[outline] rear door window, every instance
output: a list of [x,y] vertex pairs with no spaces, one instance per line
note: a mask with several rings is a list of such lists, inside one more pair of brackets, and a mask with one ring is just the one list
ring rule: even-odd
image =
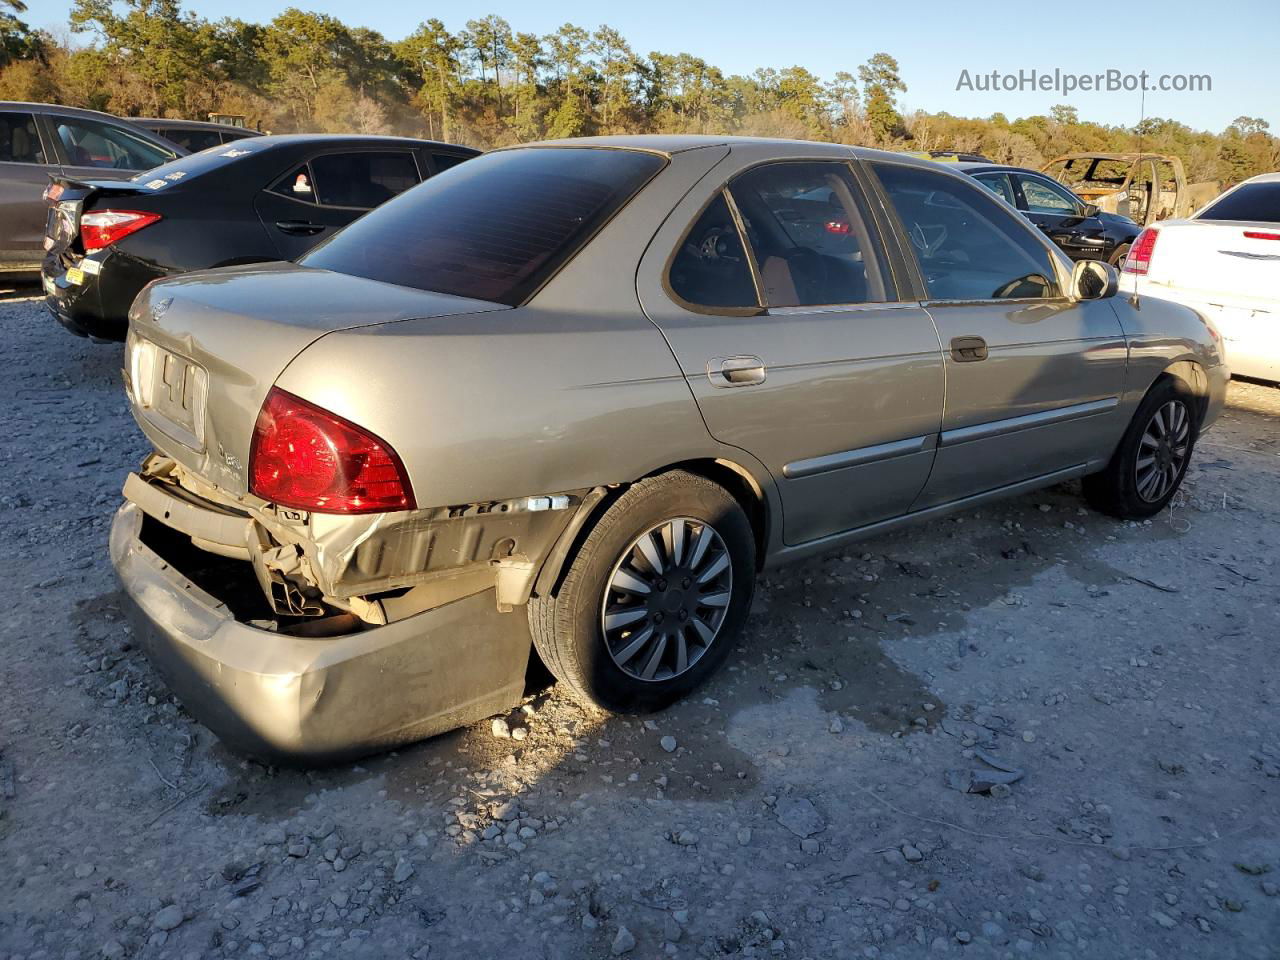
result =
[[290,198],[313,203],[317,201],[313,175],[310,164],[303,163],[281,178],[269,188],[271,192]]
[[730,192],[738,206],[759,273],[766,307],[789,307],[884,302],[884,291],[862,212],[855,199],[859,191],[846,164],[835,162],[787,162],[763,165],[740,175],[730,185]]
[[876,163],[871,165],[903,227],[926,283],[929,298],[935,300],[978,300],[1044,298],[1058,295],[1051,253],[1038,242],[1027,221],[1002,208],[987,192],[966,180],[902,164]]
[[29,113],[11,112],[2,112],[0,116],[0,162],[35,164],[44,164],[46,161],[33,115]]
[[131,130],[92,119],[66,116],[50,115],[49,119],[62,145],[68,165],[73,166],[136,170],[148,170],[174,159],[174,152],[165,150]]
[[323,205],[372,209],[420,182],[417,165],[412,152],[366,152],[322,154],[311,159],[311,169],[317,201]]
[[469,156],[462,156],[454,154],[433,153],[431,156],[437,172],[443,172],[469,159]]
[[520,304],[547,280],[665,164],[663,157],[639,151],[590,148],[525,148],[492,152],[470,160],[446,177],[433,178],[367,214],[301,259],[302,264],[409,287],[513,305]]
[[997,196],[1001,197],[1012,206],[1017,206],[1011,183],[1008,175],[1000,173],[984,174],[974,177],[977,181]]

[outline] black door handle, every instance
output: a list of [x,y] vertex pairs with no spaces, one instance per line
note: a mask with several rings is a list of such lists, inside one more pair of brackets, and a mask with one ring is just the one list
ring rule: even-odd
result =
[[277,221],[275,225],[281,231],[289,234],[302,235],[313,235],[320,232],[325,229],[324,225],[311,223],[306,221],[290,220],[284,221]]
[[976,362],[985,360],[988,356],[988,347],[985,341],[980,337],[974,336],[954,337],[950,343],[951,357],[956,362]]

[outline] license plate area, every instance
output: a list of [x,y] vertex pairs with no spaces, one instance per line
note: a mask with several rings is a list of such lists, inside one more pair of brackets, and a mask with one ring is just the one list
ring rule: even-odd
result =
[[205,444],[204,428],[208,381],[207,371],[196,363],[146,340],[139,339],[131,342],[130,377],[135,389],[135,400],[143,416],[165,434],[196,451],[203,451]]

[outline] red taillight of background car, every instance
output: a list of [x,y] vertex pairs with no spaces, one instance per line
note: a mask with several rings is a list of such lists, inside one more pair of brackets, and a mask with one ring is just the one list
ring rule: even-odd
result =
[[830,233],[842,235],[850,233],[850,225],[847,221],[841,220],[832,220],[825,223],[825,230]]
[[354,514],[415,509],[415,502],[408,477],[398,455],[378,437],[340,417],[277,388],[272,388],[258,417],[250,447],[250,492],[263,499],[284,506],[325,513]]
[[1268,240],[1280,240],[1280,233],[1275,233],[1260,231],[1244,231],[1244,237],[1251,239]]
[[1123,268],[1124,273],[1143,275],[1147,274],[1156,243],[1158,233],[1157,229],[1148,227],[1144,229],[1135,240],[1128,253]]
[[125,210],[98,210],[82,214],[80,221],[80,236],[86,252],[91,252],[105,248],[125,237],[161,219],[161,215],[157,213]]

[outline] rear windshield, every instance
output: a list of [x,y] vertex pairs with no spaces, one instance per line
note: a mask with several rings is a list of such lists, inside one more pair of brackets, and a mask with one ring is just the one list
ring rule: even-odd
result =
[[502,151],[477,157],[432,178],[372,211],[299,260],[302,264],[393,284],[512,305],[521,304],[564,263],[665,164],[662,157],[634,151],[592,148],[533,148]]
[[1244,185],[1213,202],[1195,217],[1200,220],[1249,221],[1280,223],[1280,182],[1261,182]]
[[150,190],[160,190],[175,183],[187,180],[234,162],[266,147],[242,141],[218,145],[169,162],[134,176],[130,180]]

